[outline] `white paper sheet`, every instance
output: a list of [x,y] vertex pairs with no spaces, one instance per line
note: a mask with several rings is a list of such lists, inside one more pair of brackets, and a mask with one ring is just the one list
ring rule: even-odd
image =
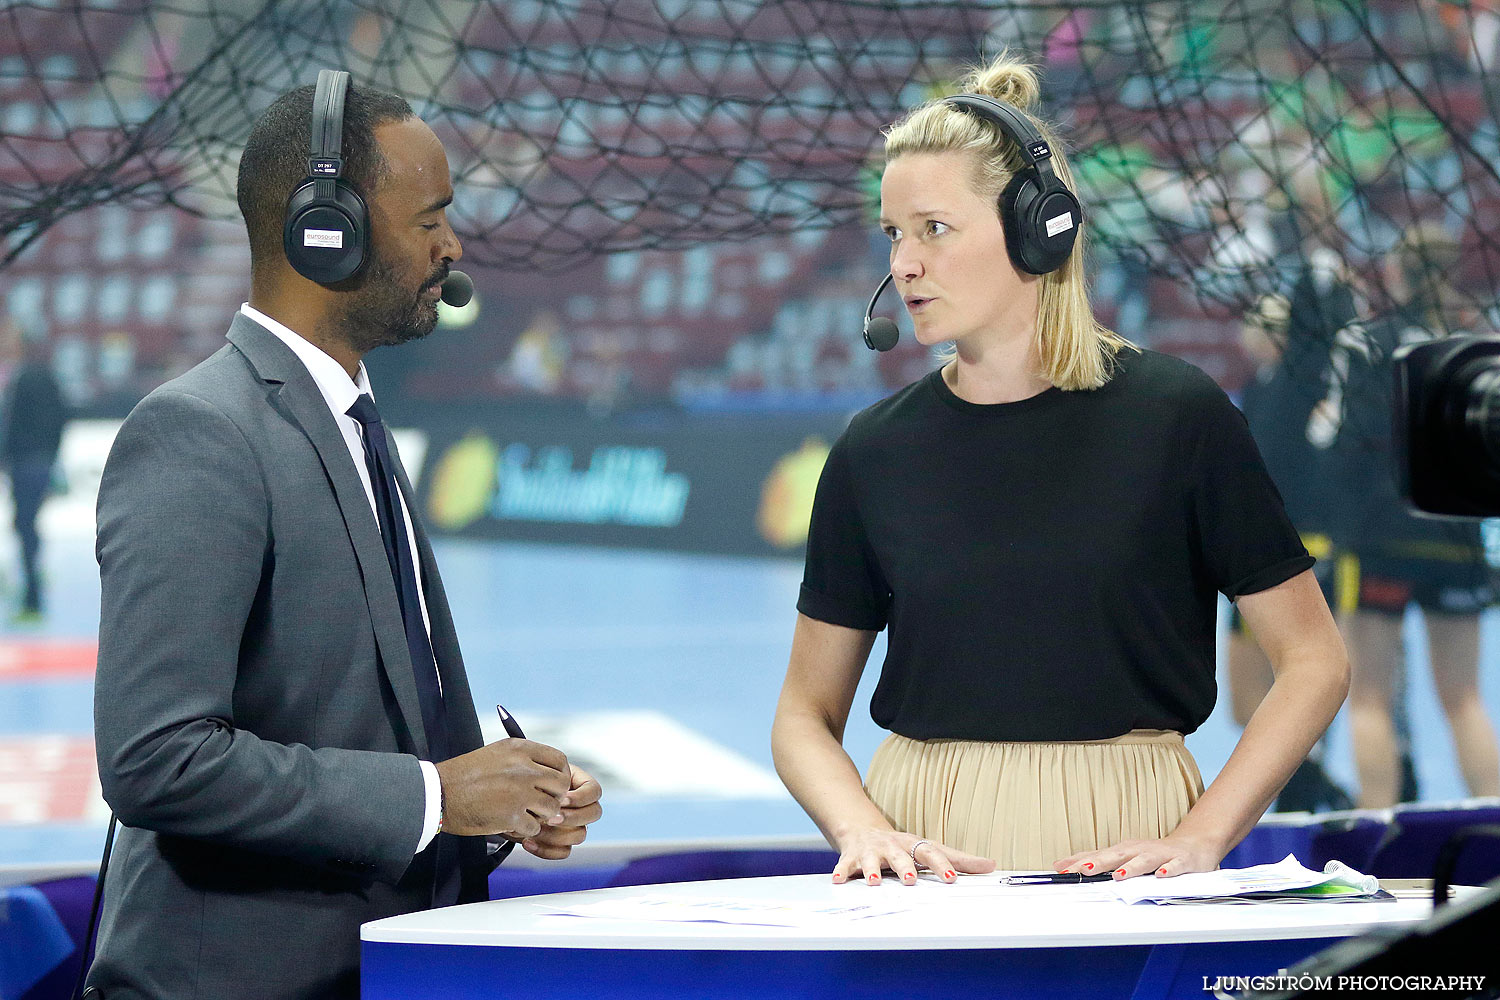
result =
[[1128,903],[1181,899],[1236,896],[1246,893],[1283,891],[1327,884],[1347,885],[1365,894],[1373,894],[1379,887],[1377,879],[1359,873],[1336,861],[1330,861],[1323,872],[1315,872],[1303,866],[1290,854],[1280,862],[1241,869],[1228,869],[1163,878],[1149,875],[1105,884],[1110,886],[1119,898]]

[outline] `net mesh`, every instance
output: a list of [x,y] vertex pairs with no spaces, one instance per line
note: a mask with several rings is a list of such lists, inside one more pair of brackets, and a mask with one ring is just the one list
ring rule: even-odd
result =
[[1444,292],[1457,326],[1495,326],[1500,143],[1495,114],[1500,11],[1492,0],[1347,0],[872,2],[865,0],[280,0],[255,5],[133,0],[13,1],[0,7],[0,251],[10,308],[79,356],[75,393],[132,395],[205,353],[244,289],[245,257],[232,198],[237,154],[257,114],[277,95],[331,65],[407,98],[446,143],[457,193],[450,215],[481,282],[516,307],[479,366],[434,351],[410,384],[433,392],[607,394],[621,388],[685,399],[780,388],[835,395],[897,385],[930,360],[908,342],[886,359],[855,353],[860,310],[885,253],[872,223],[881,128],[1005,46],[1043,69],[1044,112],[1067,135],[1093,242],[1096,299],[1103,317],[1129,336],[1189,356],[1229,384],[1246,376],[1233,318],[1306,275],[1348,287],[1373,309],[1394,306],[1382,263],[1415,223],[1436,224],[1460,249]]

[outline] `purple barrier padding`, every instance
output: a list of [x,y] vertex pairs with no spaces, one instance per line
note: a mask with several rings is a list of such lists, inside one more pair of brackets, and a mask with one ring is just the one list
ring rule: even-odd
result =
[[76,946],[47,898],[35,886],[14,886],[0,891],[0,996],[15,997],[26,995],[75,950]]
[[491,900],[600,888],[613,884],[610,880],[619,873],[623,866],[617,865],[547,869],[509,868],[503,864],[489,876],[489,891]]
[[1366,815],[1332,819],[1322,822],[1314,833],[1308,857],[1298,856],[1306,866],[1320,870],[1330,860],[1337,860],[1363,873],[1376,874],[1371,867],[1376,848],[1388,831],[1389,825],[1384,819]]
[[[1500,805],[1471,809],[1403,810],[1396,813],[1385,836],[1373,850],[1367,873],[1384,878],[1432,878],[1439,851],[1454,833],[1467,826],[1500,823]],[[1500,842],[1490,838],[1476,838],[1465,845],[1451,879],[1455,884],[1480,885],[1500,875]]]
[[839,857],[833,850],[720,850],[712,851],[685,852],[640,859],[631,862],[607,884],[614,886],[627,886],[736,878],[823,873],[830,874]]
[[[1304,823],[1257,826],[1223,861],[1223,867],[1246,867],[1278,861],[1290,853],[1308,868],[1320,869],[1330,860],[1338,860],[1357,870],[1381,878],[1432,878],[1439,850],[1455,833],[1467,826],[1500,823],[1500,805],[1477,808],[1405,809],[1396,812],[1389,822],[1377,814],[1357,814],[1331,818],[1311,817]],[[1452,880],[1458,884],[1481,885],[1500,875],[1500,843],[1492,839],[1475,839],[1463,850]]]
[[1291,853],[1304,862],[1310,852],[1315,829],[1312,824],[1302,825],[1287,825],[1261,826],[1253,828],[1241,843],[1231,850],[1221,862],[1223,868],[1242,868],[1278,862]]
[[38,883],[35,886],[49,902],[74,944],[74,951],[54,969],[21,995],[20,1000],[68,1000],[75,983],[82,952],[77,947],[86,934],[96,879],[93,874]]
[[1319,870],[1330,860],[1337,860],[1362,872],[1366,871],[1375,848],[1387,831],[1387,822],[1375,816],[1359,815],[1332,819],[1312,817],[1300,824],[1266,824],[1254,828],[1246,838],[1223,859],[1222,867],[1241,868],[1277,862],[1292,854],[1305,866]]

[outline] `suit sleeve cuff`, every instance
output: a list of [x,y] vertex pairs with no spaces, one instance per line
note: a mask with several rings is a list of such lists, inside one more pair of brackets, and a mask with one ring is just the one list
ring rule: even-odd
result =
[[441,783],[434,763],[426,761],[419,761],[425,783],[425,803],[423,827],[421,837],[414,854],[419,853],[427,847],[436,836],[441,818]]

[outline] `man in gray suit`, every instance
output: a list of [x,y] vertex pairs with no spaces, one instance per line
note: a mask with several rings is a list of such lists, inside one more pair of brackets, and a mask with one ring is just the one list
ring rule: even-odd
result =
[[97,547],[103,597],[95,710],[97,753],[104,796],[123,823],[107,878],[98,954],[88,982],[104,998],[354,998],[358,991],[359,924],[435,905],[486,899],[487,835],[503,835],[543,858],[564,858],[599,814],[599,785],[554,749],[515,737],[484,746],[443,586],[400,459],[386,445],[361,359],[370,349],[423,337],[434,329],[439,286],[462,250],[444,214],[453,194],[443,145],[402,99],[373,90],[350,90],[342,114],[343,175],[368,204],[368,256],[353,277],[322,284],[291,267],[282,243],[288,197],[307,173],[314,88],[304,86],[280,97],[254,127],[241,160],[238,196],[252,245],[252,289],[218,354],[149,395],[126,420],[109,455],[99,494]]

